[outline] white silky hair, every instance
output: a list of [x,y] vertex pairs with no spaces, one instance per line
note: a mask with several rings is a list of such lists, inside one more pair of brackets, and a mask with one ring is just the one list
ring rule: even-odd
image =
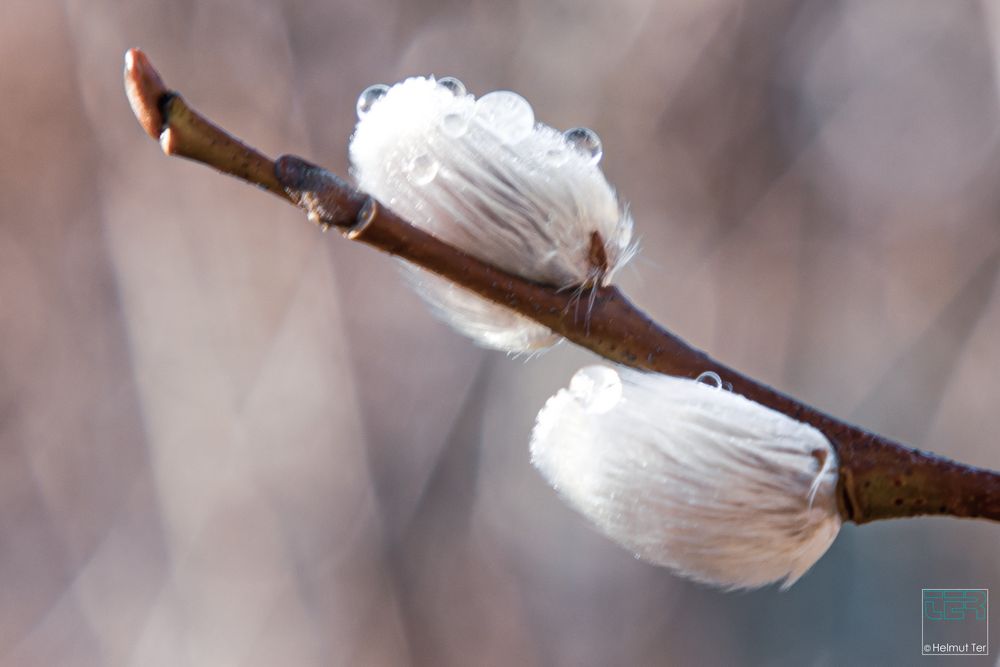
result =
[[567,388],[552,396],[538,415],[531,442],[532,463],[565,500],[607,536],[640,557],[691,579],[729,589],[754,588],[780,581],[785,589],[799,578],[820,558],[836,537],[841,524],[835,498],[838,471],[835,452],[826,437],[815,428],[724,389],[695,380],[594,365],[578,371]]
[[[571,147],[559,131],[535,121],[530,105],[517,94],[502,90],[477,99],[466,93],[456,94],[431,78],[411,78],[393,86],[360,118],[350,144],[352,172],[360,188],[375,197],[409,222],[473,256],[526,279],[565,289],[608,282],[633,253],[631,216],[620,203],[594,158]],[[481,345],[514,353],[537,351],[558,342],[561,338],[543,325],[408,263],[405,273],[437,315]],[[596,261],[594,255],[595,232],[604,257]]]

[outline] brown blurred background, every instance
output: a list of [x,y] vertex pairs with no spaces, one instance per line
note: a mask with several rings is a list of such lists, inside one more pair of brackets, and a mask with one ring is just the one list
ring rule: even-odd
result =
[[[294,0],[140,2],[5,0],[0,5],[0,663],[4,665],[935,665],[919,656],[921,587],[990,587],[1000,596],[1000,528],[984,523],[930,518],[846,528],[828,554],[792,590],[723,595],[639,562],[598,535],[558,500],[528,464],[527,441],[536,410],[590,356],[566,345],[528,364],[475,348],[431,318],[385,256],[319,232],[285,203],[199,166],[163,156],[131,118],[120,84],[124,49],[139,45],[192,104],[268,153],[295,152],[344,173],[356,95],[367,85],[425,73],[459,76],[475,94],[511,87],[532,100],[537,118],[556,127],[590,126],[604,138],[604,170],[633,207],[643,251],[622,284],[650,312],[700,348],[810,402],[879,431],[975,464],[1000,468],[1000,109],[1000,2],[952,0],[503,2]],[[992,656],[968,664],[996,664],[1000,633],[993,632]]]

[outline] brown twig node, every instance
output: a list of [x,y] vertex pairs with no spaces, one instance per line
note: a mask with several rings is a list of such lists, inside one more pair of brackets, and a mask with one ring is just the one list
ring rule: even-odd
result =
[[578,296],[507,273],[420,230],[330,172],[294,156],[283,156],[275,162],[244,144],[191,109],[178,94],[168,90],[144,53],[134,48],[126,54],[125,87],[132,109],[144,131],[159,140],[164,152],[198,161],[258,186],[306,210],[309,218],[324,228],[337,227],[349,238],[405,259],[538,322],[570,340],[614,362],[644,370],[694,378],[711,370],[732,384],[732,391],[819,429],[836,449],[839,460],[837,502],[842,518],[859,524],[881,519],[934,515],[1000,520],[1000,473],[967,465],[916,450],[830,416],[711,359],[650,319],[615,287],[589,288],[585,297],[594,303],[588,318],[579,317],[573,306]]

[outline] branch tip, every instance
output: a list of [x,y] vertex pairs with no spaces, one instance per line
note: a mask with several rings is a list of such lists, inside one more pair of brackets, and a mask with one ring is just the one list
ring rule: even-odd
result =
[[124,82],[127,96],[132,110],[139,123],[147,134],[154,139],[158,139],[165,122],[165,117],[162,111],[162,99],[170,94],[157,71],[152,65],[144,52],[137,48],[130,48],[125,55]]

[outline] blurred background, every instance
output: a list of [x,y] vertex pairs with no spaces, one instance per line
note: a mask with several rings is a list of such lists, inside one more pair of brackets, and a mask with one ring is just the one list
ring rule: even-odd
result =
[[[282,201],[191,163],[164,157],[133,121],[121,87],[125,48],[143,46],[170,85],[217,122],[270,154],[295,152],[344,174],[357,94],[367,85],[427,73],[458,76],[474,94],[513,88],[532,101],[537,119],[557,127],[590,126],[604,139],[604,169],[634,212],[643,250],[621,285],[655,317],[713,355],[839,416],[969,463],[1000,469],[1000,145],[1000,3],[989,0],[675,0],[458,2],[454,0],[196,0],[149,2],[3,0],[0,11],[0,664],[19,665],[936,665],[919,657],[921,587],[990,587],[1000,596],[1000,528],[983,522],[924,519],[845,527],[832,549],[792,590],[723,594],[644,564],[599,536],[558,499],[528,463],[528,437],[538,407],[592,356],[565,344],[529,364],[475,348],[431,318],[386,257],[318,230]],[[997,664],[1000,634],[994,630],[990,656],[968,664]]]

